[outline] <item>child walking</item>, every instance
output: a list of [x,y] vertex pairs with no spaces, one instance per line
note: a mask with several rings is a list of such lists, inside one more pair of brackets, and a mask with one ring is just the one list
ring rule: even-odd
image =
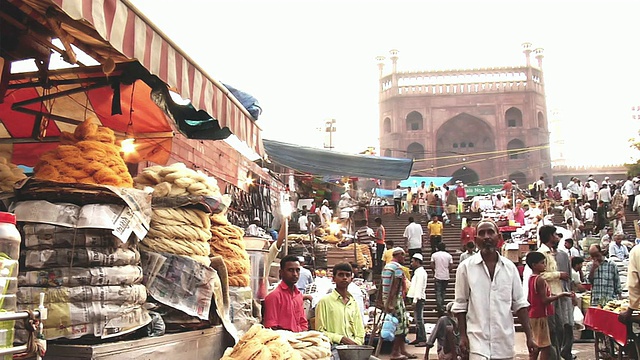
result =
[[428,217],[427,210],[427,203],[425,198],[424,197],[424,193],[420,193],[419,195],[418,202],[419,209],[419,213],[423,215],[427,215]]
[[561,297],[569,297],[573,294],[569,292],[564,292],[560,294],[552,295],[549,287],[546,281],[539,275],[546,270],[546,262],[545,255],[539,252],[529,252],[526,257],[526,263],[531,268],[533,273],[530,278],[528,285],[529,287],[528,300],[530,304],[529,311],[530,322],[534,341],[538,347],[537,351],[530,353],[529,360],[537,360],[539,355],[541,360],[549,360],[551,345],[550,332],[548,324],[548,316],[555,314],[552,303]]

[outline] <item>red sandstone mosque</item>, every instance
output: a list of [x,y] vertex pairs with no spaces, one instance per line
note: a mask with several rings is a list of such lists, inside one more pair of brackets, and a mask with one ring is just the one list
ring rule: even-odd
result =
[[[467,184],[480,184],[498,183],[504,178],[523,184],[530,183],[544,175],[547,180],[551,174],[551,166],[549,146],[549,133],[542,66],[543,52],[541,48],[532,49],[531,43],[523,43],[523,50],[526,62],[524,66],[455,70],[435,70],[415,72],[401,72],[397,70],[398,50],[390,50],[391,74],[385,72],[384,57],[377,57],[380,74],[379,103],[380,148],[381,156],[412,158],[416,160],[413,169],[413,175],[424,176],[450,176]],[[531,62],[532,53],[537,61],[534,66]]]

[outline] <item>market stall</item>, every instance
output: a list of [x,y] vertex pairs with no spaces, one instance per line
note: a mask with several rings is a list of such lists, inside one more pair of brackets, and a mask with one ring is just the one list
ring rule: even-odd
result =
[[595,335],[594,349],[596,358],[637,359],[640,354],[640,333],[637,329],[640,324],[640,317],[636,315],[631,324],[623,324],[618,319],[619,313],[625,310],[629,302],[619,301],[612,301],[603,308],[595,307],[589,307],[586,312],[584,320],[584,325],[594,331]]
[[[223,196],[211,172],[228,177],[227,183],[239,186],[238,169],[241,163],[252,163],[236,153],[234,159],[218,166],[213,158],[199,158],[193,149],[198,148],[203,155],[208,144],[188,139],[221,140],[233,134],[259,157],[264,155],[259,128],[253,117],[226,87],[209,76],[127,1],[3,0],[0,9],[2,43],[0,47],[0,156],[4,171],[0,175],[5,204],[16,211],[24,243],[18,290],[18,309],[33,309],[43,292],[45,305],[55,310],[39,331],[49,343],[50,358],[76,358],[111,357],[146,358],[149,351],[161,349],[167,359],[191,353],[196,358],[215,358],[238,338],[237,328],[248,328],[255,321],[249,278],[249,258],[245,249],[242,230],[230,224],[227,213],[231,200]],[[34,178],[24,182],[12,199],[13,183],[25,177],[15,165],[33,166]],[[32,71],[11,73],[13,63],[26,60],[36,65]],[[52,53],[61,55],[67,68],[53,68]],[[16,329],[16,341],[33,338],[21,328]],[[160,336],[166,331],[188,332],[182,336]]]
[[[350,154],[313,148],[271,140],[264,139],[264,145],[272,163],[287,167],[305,175],[328,177],[399,180],[409,178],[414,160],[410,159],[391,158],[357,154]],[[360,198],[353,198],[349,206],[353,211],[352,215],[348,215],[347,221],[339,216],[340,210],[345,208],[339,205],[343,200],[340,193],[333,188],[332,195],[338,195],[331,201],[335,207],[332,222],[323,228],[319,228],[315,234],[318,241],[330,244],[326,251],[328,267],[339,261],[346,261],[357,265],[363,269],[370,269],[372,265],[371,257],[372,249],[366,244],[349,245],[353,242],[353,235],[357,228],[353,224],[361,212],[363,220],[370,214],[364,210],[370,204],[361,200],[365,199],[364,193]],[[332,189],[329,185],[324,185],[327,191]],[[344,227],[346,231],[340,231]]]

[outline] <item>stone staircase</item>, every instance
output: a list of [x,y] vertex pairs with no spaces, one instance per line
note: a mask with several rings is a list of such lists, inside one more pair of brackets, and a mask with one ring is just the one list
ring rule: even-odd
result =
[[[466,217],[470,219],[479,218],[480,215],[476,213],[462,213],[460,219],[454,215],[451,220],[451,225],[445,226],[443,233],[443,242],[447,245],[447,250],[453,257],[454,265],[451,271],[451,279],[447,288],[445,302],[454,301],[455,272],[458,265],[461,252],[460,251],[461,218]],[[381,216],[384,225],[386,229],[387,239],[393,241],[395,246],[400,246],[407,250],[407,242],[402,236],[407,225],[409,216],[413,216],[416,222],[421,224],[426,235],[427,232],[427,222],[426,218],[417,214],[402,214],[399,218],[392,214],[386,214]],[[427,297],[423,314],[425,323],[435,324],[437,320],[434,274],[431,268],[431,250],[428,238],[425,235],[422,247],[422,253],[424,257],[423,265],[427,272],[428,276],[427,291]],[[626,222],[624,226],[624,233],[635,238],[635,232],[633,224],[633,220],[640,220],[638,213],[626,209]],[[554,212],[553,221],[555,225],[561,226],[565,226],[562,211],[558,210]],[[413,317],[413,307],[410,301],[406,299],[407,309]],[[374,282],[379,283],[380,279],[380,275],[377,271],[373,276]],[[407,253],[403,265],[409,267],[410,259]],[[517,330],[519,330],[518,318],[514,318]],[[414,324],[411,324],[411,330],[414,331]]]
[[[454,265],[451,271],[451,278],[446,291],[445,304],[454,300],[455,272],[459,262],[459,258],[461,253],[460,248],[461,220],[454,215],[451,220],[451,225],[445,225],[443,232],[443,241],[446,245],[446,249],[453,257]],[[409,216],[413,216],[416,222],[421,224],[426,235],[427,232],[427,222],[426,218],[417,214],[402,214],[400,217],[390,214],[381,217],[386,230],[386,234],[387,240],[392,240],[395,246],[400,246],[407,250],[407,243],[403,236],[404,230],[408,223]],[[423,265],[428,275],[427,288],[426,292],[427,296],[423,313],[425,322],[435,324],[438,318],[438,314],[436,311],[436,301],[434,275],[431,265],[431,249],[428,237],[423,237],[422,254],[424,257]],[[406,300],[408,310],[413,316],[413,307],[410,301]],[[404,264],[409,268],[410,259],[407,253]],[[379,272],[374,275],[374,281],[379,282]],[[465,216],[471,216],[475,214],[468,214]]]

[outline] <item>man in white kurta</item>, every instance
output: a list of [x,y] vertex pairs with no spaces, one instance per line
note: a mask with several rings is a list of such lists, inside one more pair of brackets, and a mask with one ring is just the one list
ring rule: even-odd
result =
[[459,265],[456,276],[455,293],[455,300],[452,310],[458,320],[461,338],[460,347],[463,354],[468,352],[470,360],[511,359],[515,358],[513,311],[517,315],[527,338],[527,346],[530,352],[535,350],[536,346],[531,337],[528,313],[529,304],[523,291],[518,271],[513,262],[499,255],[495,249],[500,236],[496,223],[489,221],[482,221],[477,225],[476,245],[482,250]]

